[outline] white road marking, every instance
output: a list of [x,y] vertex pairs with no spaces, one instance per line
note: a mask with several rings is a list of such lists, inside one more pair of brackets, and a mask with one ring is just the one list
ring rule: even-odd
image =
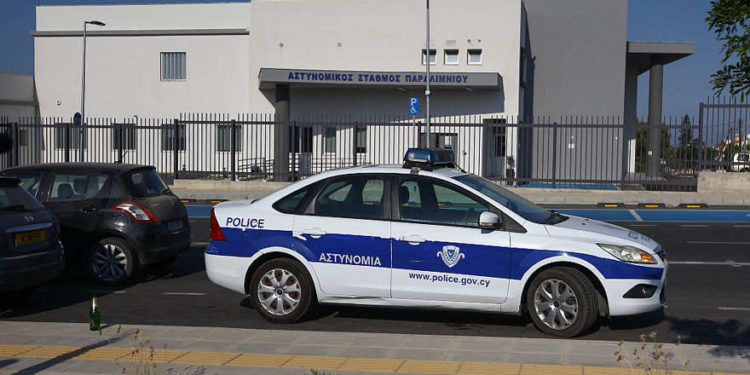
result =
[[723,266],[731,266],[735,267],[750,266],[750,262],[736,262],[728,260],[724,262],[698,261],[669,261],[669,265],[702,265]]
[[206,295],[206,293],[186,292],[164,292],[161,294],[166,295],[173,295],[192,296],[202,296]]
[[718,307],[719,310],[730,311],[750,311],[750,307]]
[[734,228],[750,228],[750,225],[733,225]]
[[123,290],[116,290],[112,291],[108,290],[89,290],[88,293],[93,294],[124,294],[127,292]]
[[682,224],[681,227],[692,228],[704,227],[708,227],[708,225],[698,224]]
[[691,244],[707,244],[726,245],[750,245],[750,242],[742,242],[722,241],[686,241],[686,243]]
[[640,216],[634,209],[630,209],[629,211],[632,216],[639,222],[642,222],[643,220]]

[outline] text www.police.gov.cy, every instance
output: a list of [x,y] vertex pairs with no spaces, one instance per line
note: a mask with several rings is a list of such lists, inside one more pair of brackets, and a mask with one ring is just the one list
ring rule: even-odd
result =
[[450,283],[459,284],[463,286],[470,285],[476,285],[485,287],[489,287],[491,279],[483,279],[467,277],[462,277],[447,275],[446,274],[442,275],[427,274],[417,273],[409,273],[409,278],[417,280],[423,280],[435,283]]

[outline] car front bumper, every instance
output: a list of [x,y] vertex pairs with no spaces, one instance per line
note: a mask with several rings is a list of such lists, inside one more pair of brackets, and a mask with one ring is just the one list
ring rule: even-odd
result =
[[[652,279],[607,279],[605,289],[607,296],[610,316],[622,316],[642,314],[661,309],[666,303],[666,287],[667,264],[664,263],[664,269],[661,279],[656,280]],[[623,296],[638,285],[651,285],[657,288],[651,297],[645,298],[627,298]]]

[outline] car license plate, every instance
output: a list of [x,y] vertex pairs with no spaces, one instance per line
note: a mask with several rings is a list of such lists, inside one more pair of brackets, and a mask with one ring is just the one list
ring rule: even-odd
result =
[[183,228],[183,224],[182,220],[177,220],[173,221],[167,222],[167,228],[169,232],[174,232],[181,231]]
[[36,230],[38,231],[33,231],[16,234],[15,239],[16,246],[20,246],[44,241],[47,239],[45,230]]

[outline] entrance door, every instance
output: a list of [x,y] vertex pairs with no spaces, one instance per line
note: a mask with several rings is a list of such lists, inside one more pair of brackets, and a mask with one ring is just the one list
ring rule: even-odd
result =
[[294,246],[298,252],[309,254],[315,260],[312,264],[318,277],[321,288],[326,295],[345,297],[390,297],[390,275],[391,257],[390,222],[386,220],[386,180],[385,176],[369,175],[353,175],[332,179],[327,182],[313,202],[312,213],[294,217]]
[[410,175],[398,177],[398,190],[400,219],[391,223],[392,236],[393,268],[391,290],[393,298],[480,303],[503,303],[507,295],[510,266],[510,237],[508,232],[484,230],[478,228],[479,217],[482,212],[490,210],[490,205],[457,187],[436,179]]

